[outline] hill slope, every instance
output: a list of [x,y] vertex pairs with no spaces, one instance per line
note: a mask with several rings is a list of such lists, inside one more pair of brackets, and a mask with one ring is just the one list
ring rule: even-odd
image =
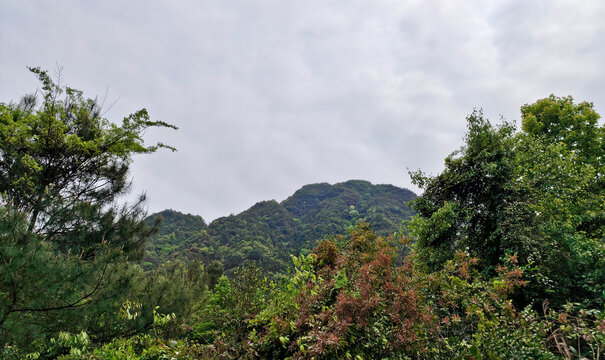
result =
[[326,236],[344,234],[349,227],[360,221],[369,222],[378,234],[387,235],[398,230],[402,221],[408,219],[414,211],[406,204],[417,196],[413,192],[390,185],[374,185],[366,181],[351,180],[333,185],[326,183],[306,185],[281,203],[274,200],[260,202],[240,214],[220,218],[207,225],[200,216],[182,214],[173,210],[166,210],[150,216],[149,222],[160,215],[163,219],[159,233],[151,239],[147,247],[146,266],[151,267],[174,257],[185,259],[199,259],[207,263],[213,260],[220,260],[227,270],[237,266],[248,260],[254,261],[269,272],[282,272],[290,265],[290,256],[312,248],[316,242]]

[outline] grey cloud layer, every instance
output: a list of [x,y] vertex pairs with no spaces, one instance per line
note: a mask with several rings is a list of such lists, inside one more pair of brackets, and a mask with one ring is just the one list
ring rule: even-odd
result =
[[358,178],[412,188],[405,168],[422,168],[434,173],[440,170],[445,156],[461,145],[466,115],[479,106],[495,121],[500,114],[511,120],[517,118],[519,106],[553,93],[595,102],[598,111],[602,108],[605,53],[605,8],[600,1],[586,1],[579,5],[571,1],[501,1],[488,5],[482,1],[155,1],[86,3],[73,1],[40,1],[34,6],[21,1],[0,0],[0,101],[14,100],[37,85],[25,69],[26,64],[52,68],[58,63],[64,67],[65,82],[92,95],[108,91],[108,104],[119,98],[106,115],[115,121],[125,114],[146,106],[154,118],[169,121],[180,127],[179,132],[149,132],[148,139],[165,141],[178,147],[178,153],[167,152],[136,158],[132,173],[136,191],[148,191],[150,211],[172,208],[202,215],[207,219],[241,211],[260,199],[282,199],[306,183]]

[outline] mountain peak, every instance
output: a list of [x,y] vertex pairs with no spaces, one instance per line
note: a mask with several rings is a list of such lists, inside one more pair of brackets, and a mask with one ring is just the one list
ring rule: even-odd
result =
[[207,226],[201,217],[170,210],[166,210],[152,216],[162,216],[164,220],[159,233],[148,247],[148,261],[158,264],[167,256],[178,256],[179,252],[194,254],[206,262],[219,259],[227,270],[235,267],[248,260],[255,261],[266,270],[270,272],[283,272],[290,262],[290,255],[297,255],[314,247],[315,243],[326,236],[345,234],[351,226],[361,221],[368,222],[378,234],[387,235],[397,231],[403,221],[410,218],[414,213],[407,203],[417,196],[409,190],[390,185],[375,185],[365,180],[350,180],[336,184],[322,183],[305,185],[281,203],[274,200],[261,201],[239,214],[218,218]]

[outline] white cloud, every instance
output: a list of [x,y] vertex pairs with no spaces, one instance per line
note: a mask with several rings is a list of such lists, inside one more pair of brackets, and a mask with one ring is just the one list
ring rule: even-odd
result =
[[151,131],[148,139],[164,141],[180,149],[177,153],[164,152],[136,158],[132,173],[137,191],[147,189],[152,212],[168,207],[202,215],[207,219],[243,210],[259,200],[274,198],[281,200],[306,183],[324,181],[332,182],[356,178],[411,187],[405,168],[422,168],[434,173],[440,170],[445,156],[462,144],[466,115],[479,106],[495,121],[500,113],[509,119],[517,118],[520,105],[554,93],[593,101],[602,108],[605,52],[603,18],[605,7],[601,2],[541,1],[397,1],[393,0],[317,1],[239,1],[209,0],[117,2],[40,1],[34,6],[26,2],[0,0],[0,100],[8,101],[36,88],[34,78],[25,71],[26,64],[52,68],[56,62],[64,66],[65,81],[92,96],[109,91],[108,102],[120,98],[107,115],[114,120],[145,106],[153,117],[179,125],[178,133]]

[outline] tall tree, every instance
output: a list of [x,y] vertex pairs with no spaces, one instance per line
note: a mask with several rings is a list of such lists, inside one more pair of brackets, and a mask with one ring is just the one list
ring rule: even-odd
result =
[[468,131],[464,146],[446,159],[444,172],[434,177],[425,176],[420,171],[412,174],[412,180],[426,191],[414,202],[419,215],[410,226],[416,236],[419,258],[431,268],[438,269],[458,251],[465,251],[478,258],[485,275],[493,275],[502,258],[515,253],[521,263],[534,269],[528,273],[530,284],[517,297],[519,304],[538,303],[548,298],[553,305],[571,301],[593,302],[600,304],[605,303],[605,244],[604,233],[605,196],[598,179],[603,157],[597,153],[603,145],[603,138],[595,121],[599,117],[586,102],[575,107],[569,98],[562,99],[551,97],[523,107],[525,133],[517,133],[513,125],[505,123],[495,127],[477,111],[468,117]]
[[547,278],[552,280],[552,294],[573,299],[582,299],[586,302],[605,303],[605,171],[605,125],[598,125],[600,116],[589,102],[574,103],[572,97],[557,97],[553,95],[521,108],[523,130],[525,134],[519,135],[520,145],[517,156],[519,160],[519,185],[526,187],[532,195],[532,209],[536,215],[535,229],[542,244],[548,244],[549,268],[553,270]]
[[587,180],[590,185],[591,199],[586,198],[592,211],[585,211],[581,220],[577,225],[579,231],[584,231],[592,237],[604,239],[605,235],[605,205],[602,200],[605,195],[605,124],[599,125],[600,115],[595,111],[592,103],[586,101],[574,105],[572,96],[564,97],[558,97],[551,95],[532,104],[524,105],[521,109],[523,130],[528,134],[535,137],[546,144],[553,145],[560,144],[560,152],[570,156],[576,167],[592,167],[594,174]]
[[[18,103],[0,103],[0,232],[0,340],[14,341],[19,334],[35,335],[57,327],[76,328],[86,319],[86,310],[104,310],[103,306],[116,305],[116,295],[126,293],[133,270],[127,263],[141,258],[145,240],[155,230],[142,222],[144,212],[140,205],[144,198],[133,205],[119,205],[118,199],[129,190],[128,169],[134,154],[152,153],[161,148],[175,149],[163,144],[145,145],[142,135],[150,127],[177,128],[162,121],[151,121],[145,108],[125,117],[119,126],[103,118],[101,106],[93,99],[84,98],[82,92],[56,83],[46,72],[37,68],[29,68],[41,81],[42,103],[38,105],[38,95],[27,95]],[[21,336],[21,340],[28,341],[28,336]]]
[[502,228],[519,208],[519,204],[524,199],[512,185],[512,180],[515,176],[513,162],[513,136],[515,129],[512,124],[505,123],[500,126],[493,126],[480,111],[475,111],[467,118],[468,126],[465,146],[445,159],[445,170],[436,177],[428,177],[419,171],[412,174],[412,179],[419,187],[424,188],[424,194],[414,201],[414,206],[420,214],[412,224],[418,238],[419,256],[430,266],[437,269],[457,251],[466,250],[480,259],[488,272],[493,270],[507,250],[516,247],[516,239],[506,232]]

